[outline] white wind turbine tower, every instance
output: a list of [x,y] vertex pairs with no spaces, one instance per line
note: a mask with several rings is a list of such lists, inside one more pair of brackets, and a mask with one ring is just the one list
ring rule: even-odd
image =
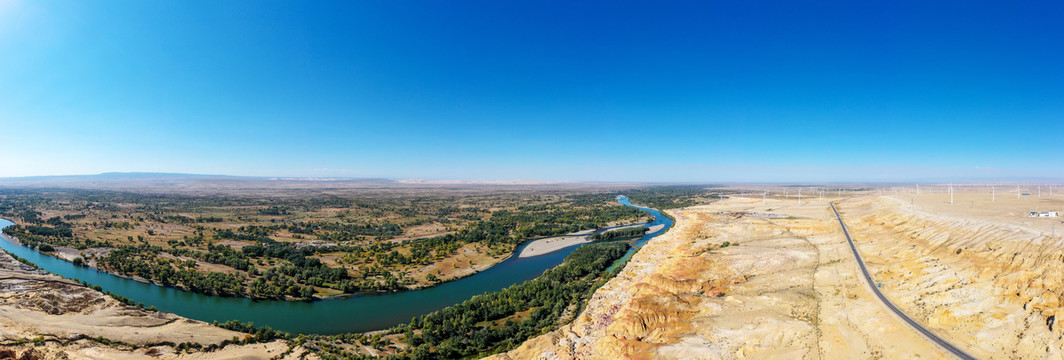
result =
[[1018,183],[1017,188],[1017,199],[1020,199],[1021,197],[1020,185]]
[[992,192],[992,202],[996,202],[996,196],[995,187],[993,186],[991,186]]
[[951,205],[955,204],[954,203],[953,186],[953,185],[951,182],[949,186],[949,191],[951,199]]
[[767,191],[763,192],[763,205],[767,204],[766,203]]
[[920,192],[920,185],[918,184],[916,184],[916,195],[919,196]]

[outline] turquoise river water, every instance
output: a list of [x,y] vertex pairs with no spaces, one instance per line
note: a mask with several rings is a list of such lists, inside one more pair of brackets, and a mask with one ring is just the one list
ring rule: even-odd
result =
[[[488,269],[468,277],[426,289],[373,295],[360,295],[309,302],[270,300],[252,300],[244,298],[212,296],[141,282],[84,267],[75,266],[71,263],[10,242],[3,238],[0,242],[0,248],[25,259],[52,273],[71,279],[76,278],[100,286],[104,289],[167,312],[207,322],[237,320],[293,333],[335,334],[345,332],[360,332],[384,329],[468,299],[475,295],[498,290],[537,277],[544,271],[561,263],[563,258],[581,245],[576,245],[543,255],[523,258],[512,257]],[[674,222],[656,210],[632,205],[626,197],[617,197],[620,204],[638,208],[651,214],[656,219],[647,226],[665,224],[663,229],[647,234],[635,242],[627,255],[614,266],[621,264],[649,239],[666,232]],[[11,221],[0,219],[0,228],[12,225]],[[516,249],[518,254],[527,243]]]

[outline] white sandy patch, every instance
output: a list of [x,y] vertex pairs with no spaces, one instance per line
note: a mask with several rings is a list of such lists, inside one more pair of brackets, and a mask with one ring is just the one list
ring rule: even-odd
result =
[[590,242],[586,235],[573,236],[567,235],[561,236],[534,240],[525,247],[518,255],[519,258],[538,256],[557,251],[570,246]]

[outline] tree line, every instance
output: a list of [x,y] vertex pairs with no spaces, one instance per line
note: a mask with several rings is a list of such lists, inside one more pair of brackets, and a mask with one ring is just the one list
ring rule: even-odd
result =
[[[608,279],[605,270],[626,253],[628,245],[622,242],[584,245],[568,255],[560,265],[543,273],[540,277],[494,292],[476,296],[462,303],[413,319],[410,323],[398,326],[386,332],[401,335],[399,342],[405,344],[397,354],[389,356],[390,359],[447,359],[484,356],[512,349],[529,338],[555,329],[567,320],[561,317],[568,312],[575,316],[594,290]],[[313,336],[305,346],[327,359],[364,358],[327,343],[335,341],[350,343],[366,341],[366,336],[361,334],[342,334],[334,336]]]
[[631,227],[607,231],[594,234],[589,237],[592,241],[604,241],[622,238],[630,238],[643,236],[650,229],[645,226],[639,226],[637,227]]

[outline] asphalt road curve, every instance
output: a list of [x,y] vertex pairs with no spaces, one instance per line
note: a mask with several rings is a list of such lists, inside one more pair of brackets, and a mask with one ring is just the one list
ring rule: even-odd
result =
[[874,293],[880,300],[887,307],[906,323],[933,342],[960,359],[977,359],[930,331],[917,322],[912,319],[899,309],[884,296],[874,282],[865,264],[849,234],[847,228],[835,206],[833,201],[831,207],[837,218],[851,249],[854,256],[866,282]]

